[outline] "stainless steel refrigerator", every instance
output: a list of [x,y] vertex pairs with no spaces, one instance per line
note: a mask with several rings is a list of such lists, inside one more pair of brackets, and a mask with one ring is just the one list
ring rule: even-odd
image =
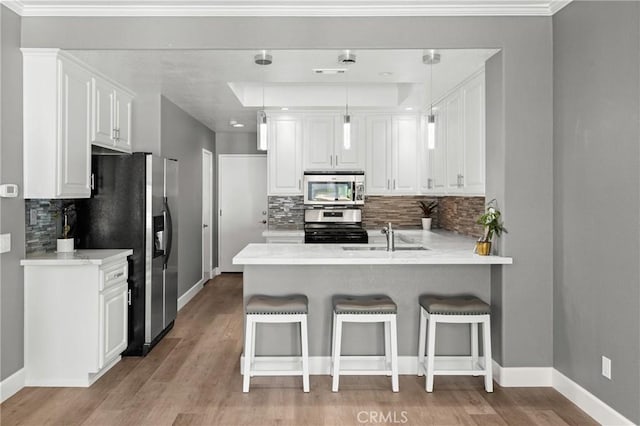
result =
[[129,344],[123,355],[146,355],[151,349],[173,326],[177,311],[178,259],[177,247],[178,227],[177,206],[178,184],[178,161],[155,156],[147,153],[135,153],[131,155],[92,155],[93,188],[91,198],[77,201],[77,236],[79,248],[105,249],[110,248],[130,248],[134,250],[129,262],[129,288],[130,294],[129,317]]

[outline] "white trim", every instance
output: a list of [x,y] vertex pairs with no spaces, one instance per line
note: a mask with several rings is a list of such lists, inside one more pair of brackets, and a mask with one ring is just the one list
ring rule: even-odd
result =
[[0,383],[0,403],[2,403],[21,390],[25,385],[25,378],[26,374],[24,368],[22,368],[16,372],[2,381]]
[[[214,164],[216,160],[214,154],[210,151],[203,148],[202,151],[202,197],[204,200],[205,172],[205,158],[209,157],[209,168],[208,172],[210,193],[209,196],[209,202],[208,217],[205,218],[205,206],[203,201],[202,208],[202,224],[201,233],[204,233],[205,222],[208,222],[209,234],[209,258],[207,261],[204,257],[205,240],[201,234],[202,265],[203,275],[205,270],[207,270],[210,279],[213,271],[213,261],[212,254],[214,246],[213,243],[213,220],[214,214],[213,210],[214,206],[214,200],[213,196],[214,186],[214,174],[213,170],[215,166]],[[206,261],[208,264],[204,265]]]
[[493,371],[494,379],[501,387],[552,387],[552,367],[503,367],[493,359]]
[[178,312],[192,299],[201,291],[203,287],[205,282],[207,282],[209,278],[204,277],[195,284],[181,296],[178,299]]
[[552,380],[554,389],[555,389],[602,425],[633,425],[634,423],[629,420],[604,402],[576,383],[557,370],[553,368]]
[[472,2],[464,0],[416,0],[402,4],[389,0],[379,0],[375,2],[363,0],[328,1],[324,0],[289,1],[259,0],[238,0],[231,2],[223,0],[197,1],[141,1],[115,2],[104,0],[96,0],[84,3],[64,1],[34,2],[27,0],[11,1],[6,0],[2,2],[21,16],[97,16],[101,17],[130,16],[550,16],[572,0],[563,0],[499,1]]
[[212,279],[221,274],[220,269],[219,267],[216,267],[211,270],[210,273],[209,279]]

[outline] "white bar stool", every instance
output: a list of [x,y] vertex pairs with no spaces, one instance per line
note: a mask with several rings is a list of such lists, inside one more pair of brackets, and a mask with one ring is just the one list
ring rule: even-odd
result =
[[[290,376],[301,375],[303,379],[303,392],[309,392],[309,371],[307,326],[308,300],[305,295],[281,296],[267,296],[258,295],[250,297],[246,306],[243,384],[243,392],[249,392],[250,378],[254,376]],[[255,356],[256,323],[300,323],[301,347],[300,368],[292,370],[282,370],[262,368],[256,368],[256,364],[260,361],[261,356]]]
[[[332,363],[331,372],[333,377],[332,392],[338,392],[340,374],[347,375],[390,375],[392,379],[392,391],[397,393],[399,389],[398,378],[397,323],[397,306],[389,296],[334,296],[333,301]],[[355,322],[359,323],[372,322],[380,322],[384,323],[385,352],[384,368],[371,370],[351,370],[341,369],[340,364],[341,358],[350,358],[341,356],[342,327],[345,322]],[[368,357],[356,357],[360,360]],[[370,358],[377,358],[375,355]]]
[[[418,298],[421,307],[419,333],[418,375],[422,376],[426,371],[426,382],[425,387],[427,392],[433,392],[434,375],[463,375],[484,376],[485,388],[486,392],[493,392],[491,343],[490,316],[490,306],[478,298],[473,296],[443,297],[425,295]],[[436,323],[469,323],[471,330],[471,358],[463,356],[458,360],[435,363]],[[479,363],[478,348],[478,328],[481,323],[483,328],[483,341],[484,367]],[[425,365],[425,337],[428,333],[427,352],[427,361]]]

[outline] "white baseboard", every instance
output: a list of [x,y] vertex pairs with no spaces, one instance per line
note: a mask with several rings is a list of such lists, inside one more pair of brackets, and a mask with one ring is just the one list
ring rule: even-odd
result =
[[212,279],[221,274],[220,269],[219,267],[215,267],[211,272],[210,270],[210,274],[209,278]]
[[575,382],[557,370],[553,369],[552,379],[553,387],[559,392],[602,425],[632,425],[635,423],[632,422]]
[[198,293],[202,290],[204,283],[209,279],[205,277],[200,280],[195,284],[186,292],[178,298],[178,312]]
[[503,367],[494,360],[493,363],[493,372],[494,380],[502,387],[552,387],[552,367]]
[[21,390],[25,385],[25,372],[24,368],[22,368],[4,380],[0,382],[0,403],[5,401],[12,396]]

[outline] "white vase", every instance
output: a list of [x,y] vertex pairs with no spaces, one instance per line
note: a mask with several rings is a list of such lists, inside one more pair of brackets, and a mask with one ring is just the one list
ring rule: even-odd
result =
[[57,239],[57,252],[60,253],[67,253],[74,252],[74,240],[73,238],[70,238],[66,239]]
[[422,226],[423,230],[430,230],[431,228],[432,218],[422,218],[421,220],[422,222]]

